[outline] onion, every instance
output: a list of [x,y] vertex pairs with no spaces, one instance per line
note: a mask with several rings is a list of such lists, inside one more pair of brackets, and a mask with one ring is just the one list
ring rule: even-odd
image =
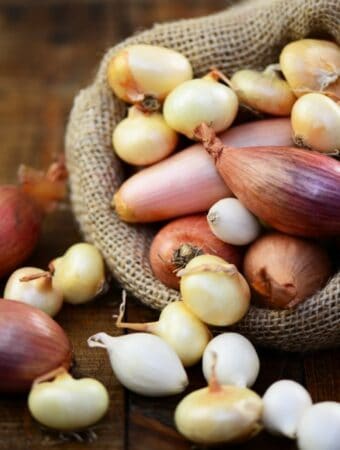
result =
[[150,263],[155,276],[167,286],[175,289],[179,289],[179,279],[176,274],[177,271],[185,267],[188,262],[193,258],[201,254],[210,254],[219,256],[230,263],[235,265],[239,268],[242,262],[243,253],[243,249],[222,242],[216,238],[209,228],[205,215],[194,215],[174,220],[163,227],[156,235],[153,240],[150,248],[149,257]]
[[[211,158],[206,153],[201,145],[196,144],[184,150],[153,166],[141,171],[124,182],[118,191],[114,194],[113,205],[117,213],[122,220],[129,222],[152,222],[208,210],[216,201],[232,195],[218,173]],[[292,145],[290,119],[271,119],[251,123],[238,126],[227,131],[221,135],[222,142],[237,147],[263,145]],[[199,192],[199,195],[193,195],[193,192]]]
[[78,243],[71,246],[62,257],[57,258],[51,263],[52,269],[52,284],[53,288],[61,292],[64,298],[65,302],[76,304],[86,303],[94,298],[104,290],[105,286],[105,268],[103,259],[100,253],[94,245],[86,243]]
[[238,100],[236,94],[228,87],[220,83],[212,77],[207,76],[206,78],[189,80],[179,85],[168,95],[164,103],[164,117],[169,126],[175,130],[185,135],[189,138],[194,138],[194,130],[200,123],[205,122],[209,123],[217,133],[226,129],[231,125],[235,118],[238,110]]
[[[74,379],[65,369],[61,368],[45,376],[41,377],[35,381],[29,394],[28,401],[28,405],[30,412],[35,419],[44,425],[51,428],[63,431],[77,431],[90,426],[98,422],[107,411],[109,406],[109,395],[104,385],[98,381],[92,378]],[[53,381],[49,381],[52,376],[55,377]]]
[[298,97],[310,91],[325,91],[331,95],[335,95],[338,99],[340,96],[340,81],[339,77],[340,71],[340,49],[338,45],[332,42],[324,40],[308,39],[304,39],[292,42],[285,46],[280,55],[280,67],[288,83]]
[[214,366],[212,369],[212,375],[209,379],[209,386],[192,392],[182,399],[176,408],[175,413],[175,423],[178,431],[188,439],[198,444],[211,445],[215,445],[224,443],[239,442],[245,441],[256,435],[263,428],[260,424],[262,409],[262,400],[256,393],[249,389],[230,385],[220,385],[216,378]]
[[0,277],[4,276],[20,265],[24,261],[25,261],[35,248],[39,237],[41,228],[42,214],[38,207],[19,187],[13,186],[0,186]]
[[89,347],[97,347],[106,349],[108,353],[113,371],[117,379],[128,389],[139,394],[147,396],[163,396],[174,395],[184,391],[188,384],[188,377],[178,356],[174,350],[163,340],[158,336],[146,333],[133,333],[126,335],[112,337],[101,331],[88,339],[88,343]]
[[296,99],[287,82],[279,77],[276,71],[270,65],[266,70],[262,72],[251,70],[241,70],[236,72],[231,79],[231,85],[238,97],[241,104],[244,104],[257,111],[270,114],[277,116],[289,116],[294,103]]
[[261,229],[259,222],[242,204],[238,199],[232,198],[226,198],[220,200],[211,207],[208,213],[207,220],[211,230],[217,238],[226,243],[237,245],[244,245],[248,244],[256,239],[260,233]]
[[4,298],[11,300],[21,301],[36,307],[40,309],[50,316],[56,315],[62,307],[63,299],[61,292],[52,288],[52,280],[50,276],[46,276],[28,281],[21,280],[26,277],[30,278],[31,275],[42,274],[46,272],[34,267],[24,267],[12,273],[7,282],[4,291]]
[[254,384],[258,375],[260,367],[260,362],[256,350],[249,340],[237,333],[228,332],[219,334],[211,340],[205,349],[203,354],[202,365],[204,376],[207,381],[212,377],[213,358],[216,354],[216,377],[219,383],[225,385],[235,385],[241,387],[249,387]]
[[148,94],[160,100],[164,99],[170,91],[183,82],[192,78],[192,69],[189,61],[185,56],[171,49],[158,46],[141,44],[137,45],[131,45],[119,51],[110,61],[107,69],[108,83],[118,97],[129,103],[134,103],[142,101]]
[[207,150],[214,158],[217,169],[226,183],[247,209],[273,227],[289,234],[307,237],[335,236],[340,234],[340,163],[334,159],[325,155],[291,147],[253,147],[238,149],[224,146],[207,125],[203,124],[197,130],[197,136],[201,137]]
[[176,132],[171,129],[166,123],[162,115],[156,112],[152,113],[143,112],[142,110],[134,106],[129,109],[128,117],[121,121],[114,130],[113,135],[113,147],[118,156],[124,161],[131,164],[140,166],[152,164],[166,157],[174,151],[178,140]]
[[52,210],[58,201],[63,199],[66,193],[65,183],[66,175],[66,170],[63,161],[61,160],[50,166],[46,173],[40,172],[26,166],[20,166],[18,175],[20,186],[10,185],[0,186],[0,277],[9,274],[31,255],[36,245],[41,231],[41,224],[44,213]]
[[265,306],[276,309],[293,307],[307,298],[323,287],[332,273],[330,260],[324,249],[312,242],[279,233],[272,233],[258,239],[247,251],[244,262],[244,274],[258,301]]
[[60,366],[68,368],[71,360],[71,345],[66,335],[61,327],[45,313],[34,307],[20,302],[0,299],[0,392],[19,392],[28,390],[36,378]]
[[332,401],[325,401],[315,404],[306,410],[298,424],[297,433],[297,445],[299,450],[339,450],[340,434],[340,403]]
[[291,118],[294,135],[294,139],[297,145],[326,153],[336,153],[340,152],[340,105],[324,95],[317,93],[311,93],[305,95],[298,99],[293,108]]
[[189,262],[185,268],[177,273],[181,276],[180,287],[181,297],[188,308],[201,320],[206,323],[211,325],[224,326],[231,325],[239,321],[248,311],[250,299],[250,289],[244,277],[239,273],[234,265],[228,263],[219,257],[211,255],[202,255],[194,258]]
[[283,435],[292,439],[296,437],[297,428],[300,421],[304,414],[312,406],[312,399],[308,392],[303,386],[296,382],[291,380],[279,380],[271,385],[266,391],[263,397],[263,414],[262,419],[266,430],[275,435]]
[[124,328],[151,333],[160,337],[177,353],[184,367],[187,367],[197,363],[201,358],[205,348],[211,338],[211,334],[207,326],[200,321],[185,305],[182,301],[177,301],[170,303],[163,309],[157,322],[141,323],[127,323],[122,321],[125,310],[125,297],[124,295],[119,314],[117,319],[116,326],[120,328]]

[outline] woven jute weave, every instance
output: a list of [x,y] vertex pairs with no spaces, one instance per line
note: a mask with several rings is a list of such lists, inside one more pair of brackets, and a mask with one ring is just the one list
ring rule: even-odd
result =
[[[219,13],[206,17],[156,25],[151,29],[131,37],[108,51],[103,58],[93,84],[79,93],[74,102],[66,133],[66,149],[67,163],[70,175],[71,199],[74,212],[85,239],[94,243],[102,253],[113,275],[125,289],[146,304],[157,309],[163,308],[166,304],[179,298],[178,292],[167,288],[153,277],[148,260],[148,250],[153,234],[152,227],[129,225],[120,221],[110,206],[112,196],[124,178],[123,170],[112,150],[111,138],[114,127],[126,115],[126,106],[113,95],[106,82],[106,71],[108,63],[117,50],[129,44],[138,43],[154,44],[176,49],[188,57],[197,76],[204,74],[214,65],[229,75],[239,68],[262,68],[268,64],[277,62],[280,50],[287,42],[308,36],[326,36],[340,43],[340,0],[250,0],[238,4]],[[338,345],[340,341],[340,272],[327,283],[326,287],[292,311],[274,311],[252,307],[246,317],[234,328],[258,344],[293,351],[304,351]]]

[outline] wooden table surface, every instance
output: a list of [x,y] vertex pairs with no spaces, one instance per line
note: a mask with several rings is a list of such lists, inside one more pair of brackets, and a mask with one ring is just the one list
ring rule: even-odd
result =
[[[54,156],[63,150],[63,140],[65,125],[74,95],[90,81],[105,49],[130,34],[155,22],[205,14],[222,8],[228,3],[224,0],[173,0],[61,1],[0,1],[0,183],[6,183],[15,181],[17,165],[24,162],[39,168],[46,167]],[[0,396],[0,450],[38,450],[50,447],[70,450],[90,448],[98,450],[162,450],[195,448],[175,431],[173,424],[173,411],[181,396],[162,399],[145,398],[126,391],[115,381],[104,350],[87,348],[86,338],[99,331],[115,334],[112,316],[117,310],[121,294],[118,286],[112,286],[108,295],[92,303],[78,307],[65,306],[56,319],[65,329],[74,345],[75,363],[74,372],[76,376],[92,376],[102,381],[109,390],[111,399],[109,413],[100,423],[87,433],[69,435],[47,432],[31,419],[27,409],[25,396]],[[304,355],[258,349],[261,361],[261,372],[254,388],[261,395],[274,380],[288,378],[304,383],[315,401],[340,400],[340,367],[338,351],[332,350]],[[62,254],[71,244],[81,240],[69,206],[50,215],[46,221],[40,244],[28,264],[44,267],[54,257]],[[257,438],[238,448],[266,450],[290,450],[296,448],[294,442],[273,437],[263,432]],[[128,319],[134,321],[156,320],[157,314],[129,298]],[[201,369],[197,366],[189,370],[190,390],[204,385]]]

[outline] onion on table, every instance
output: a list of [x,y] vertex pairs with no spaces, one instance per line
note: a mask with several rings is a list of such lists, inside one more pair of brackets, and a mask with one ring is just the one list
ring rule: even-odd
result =
[[183,301],[177,301],[169,303],[162,311],[158,321],[146,323],[135,323],[123,322],[123,317],[125,309],[125,295],[123,301],[120,307],[120,312],[116,322],[116,327],[145,332],[157,335],[171,346],[175,350],[185,368],[198,362],[201,358],[205,348],[211,338],[211,334],[207,326],[196,317],[186,306]]
[[243,204],[247,208],[256,216],[278,230],[286,233],[304,237],[326,237],[340,235],[340,162],[328,156],[318,153],[291,147],[279,147],[269,146],[237,148],[225,145],[216,137],[214,131],[205,124],[197,128],[197,134],[201,139],[207,151],[213,158],[220,174],[232,191]]
[[8,274],[28,258],[33,251],[39,239],[44,214],[52,210],[57,202],[63,199],[66,194],[66,168],[61,160],[50,166],[46,173],[40,172],[26,166],[20,166],[18,175],[19,181],[19,185],[0,185],[0,277]]
[[[207,211],[216,201],[232,195],[230,189],[226,186],[215,167],[213,161],[200,144],[196,144],[148,168],[141,171],[125,181],[114,195],[113,202],[113,207],[121,219],[127,222],[153,222],[190,214]],[[258,121],[231,128],[221,135],[222,141],[227,145],[238,147],[264,145],[293,145],[290,119],[283,118]]]
[[179,289],[179,279],[176,273],[187,265],[190,260],[196,256],[203,254],[210,254],[218,256],[240,268],[242,264],[244,249],[225,243],[220,240],[211,232],[205,215],[194,215],[173,220],[162,228],[156,235],[152,242],[149,253],[149,260],[154,274],[162,283],[171,288]]
[[48,315],[36,308],[21,302],[0,299],[0,392],[20,392],[28,390],[35,379],[48,372],[61,366],[68,368],[71,361],[71,345],[68,338],[62,328]]

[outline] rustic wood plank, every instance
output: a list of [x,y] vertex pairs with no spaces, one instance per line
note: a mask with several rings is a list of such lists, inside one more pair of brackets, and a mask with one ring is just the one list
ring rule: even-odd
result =
[[327,351],[309,354],[304,357],[304,365],[306,377],[306,385],[312,397],[314,402],[331,400],[340,402],[340,354],[338,350],[335,349]]

